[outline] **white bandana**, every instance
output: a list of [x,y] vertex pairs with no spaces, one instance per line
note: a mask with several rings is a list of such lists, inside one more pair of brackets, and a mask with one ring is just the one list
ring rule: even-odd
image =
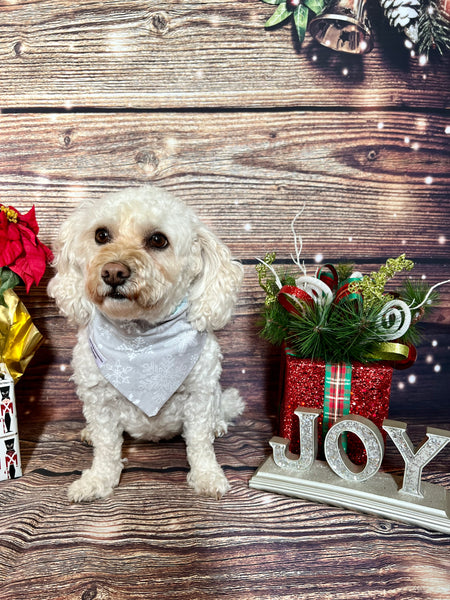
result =
[[90,346],[100,371],[109,382],[129,400],[150,416],[154,416],[181,385],[193,368],[200,355],[206,340],[206,334],[196,331],[186,319],[187,303],[183,302],[167,320],[153,327],[144,321],[111,321],[96,309],[92,322],[89,326],[89,338]]

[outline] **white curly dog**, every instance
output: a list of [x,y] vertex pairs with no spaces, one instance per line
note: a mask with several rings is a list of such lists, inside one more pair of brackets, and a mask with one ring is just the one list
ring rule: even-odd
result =
[[219,498],[229,489],[229,484],[216,459],[213,447],[214,438],[227,432],[227,425],[243,411],[244,405],[236,389],[230,388],[223,392],[219,383],[222,355],[213,331],[222,328],[230,320],[244,271],[240,262],[232,260],[229,249],[200,221],[189,207],[162,189],[146,186],[109,194],[99,201],[84,201],[63,223],[56,243],[55,261],[56,273],[49,283],[48,290],[62,313],[78,326],[78,340],[73,352],[73,375],[87,424],[81,437],[94,446],[92,466],[70,485],[68,496],[73,501],[88,501],[110,495],[119,482],[123,465],[121,451],[124,430],[135,438],[156,441],[182,434],[186,443],[189,466],[188,483],[199,494]]

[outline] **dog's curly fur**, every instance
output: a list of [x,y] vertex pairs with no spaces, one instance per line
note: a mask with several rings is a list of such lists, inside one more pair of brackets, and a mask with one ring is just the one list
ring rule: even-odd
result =
[[[62,313],[78,326],[78,340],[73,353],[73,375],[87,424],[81,436],[94,445],[93,464],[70,486],[68,494],[71,501],[86,501],[108,496],[119,483],[122,468],[121,449],[124,430],[134,437],[154,441],[182,434],[185,440],[190,468],[188,483],[199,494],[219,498],[228,490],[229,484],[216,459],[213,447],[214,437],[226,433],[228,423],[242,412],[244,406],[237,389],[231,388],[223,392],[219,383],[222,355],[213,331],[222,328],[230,319],[243,274],[242,264],[232,259],[228,248],[202,224],[189,207],[162,189],[146,186],[107,195],[99,201],[84,201],[62,225],[55,249],[56,274],[49,283],[48,290]],[[165,320],[185,298],[188,302],[188,319],[195,329],[208,332],[201,356],[183,384],[154,417],[149,417],[117,391],[100,373],[89,346],[87,328],[96,307],[111,320],[145,320],[150,324],[157,324]],[[102,275],[104,264],[124,264],[131,274],[122,284],[113,290]]]

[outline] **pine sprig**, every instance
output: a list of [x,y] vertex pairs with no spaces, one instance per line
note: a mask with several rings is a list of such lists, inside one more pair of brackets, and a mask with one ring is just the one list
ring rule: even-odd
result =
[[412,310],[412,323],[408,330],[402,338],[402,343],[416,345],[420,342],[422,336],[419,321],[430,314],[430,312],[439,304],[439,295],[437,291],[433,291],[429,294],[430,286],[423,281],[415,281],[410,279],[406,279],[401,287],[396,293],[407,305],[412,307],[422,305],[418,310]]
[[[360,292],[351,289],[353,284],[348,287],[349,296],[336,295],[333,301],[324,301],[304,302],[297,306],[298,310],[288,311],[276,298],[281,285],[296,286],[296,277],[294,273],[286,272],[279,276],[273,269],[274,253],[266,256],[272,269],[258,265],[257,269],[261,286],[266,292],[266,301],[263,308],[260,325],[262,338],[275,345],[286,344],[296,356],[313,360],[320,359],[330,362],[372,362],[380,358],[380,348],[386,340],[386,325],[381,317],[388,301],[395,297],[403,301],[411,309],[412,323],[402,337],[394,341],[403,344],[417,344],[421,336],[417,326],[417,321],[424,317],[437,302],[438,294],[423,281],[415,281],[406,279],[399,290],[389,295],[385,290],[385,283],[397,272],[411,269],[413,264],[402,255],[396,259],[390,259],[379,270],[359,280],[355,280],[361,288]],[[353,265],[338,265],[338,290],[344,289],[353,271]]]
[[337,305],[318,306],[308,307],[303,316],[295,316],[291,319],[290,332],[287,343],[297,356],[304,358],[318,358],[330,362],[349,362],[353,361],[366,362],[373,360],[373,353],[376,347],[380,343],[382,330],[378,318],[383,302],[372,303],[369,307],[364,308],[361,300],[354,300]]
[[288,345],[298,356],[303,357],[326,356],[332,351],[332,347],[329,346],[333,344],[331,338],[333,333],[329,323],[330,305],[324,305],[317,306],[315,305],[311,307],[306,305],[303,315],[293,315],[290,324],[290,334],[286,341]]
[[441,8],[440,3],[434,0],[430,0],[423,8],[419,17],[418,28],[418,49],[419,53],[428,56],[431,50],[436,50],[442,55],[450,49],[450,16]]
[[[289,335],[290,329],[290,315],[276,299],[277,288],[275,278],[267,269],[263,280],[261,277],[262,268],[258,268],[258,272],[260,279],[260,285],[266,292],[266,299],[259,324],[261,328],[260,334],[262,338],[277,346],[281,345]],[[295,285],[295,277],[286,273],[279,277],[283,285]]]
[[344,281],[349,278],[354,271],[354,264],[348,263],[341,263],[337,265],[336,269],[338,276],[338,278],[340,282]]
[[439,299],[439,293],[434,290],[430,293],[430,286],[422,280],[416,281],[408,278],[404,281],[402,286],[396,293],[407,305],[412,307],[422,305],[415,315],[413,312],[413,320],[418,320],[429,315],[429,314],[437,304]]

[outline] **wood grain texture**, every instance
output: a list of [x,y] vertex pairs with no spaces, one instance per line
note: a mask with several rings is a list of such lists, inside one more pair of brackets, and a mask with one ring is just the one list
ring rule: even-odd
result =
[[51,0],[10,2],[0,1],[0,57],[2,61],[0,95],[2,108],[41,107],[114,107],[163,108],[309,106],[327,107],[334,106],[378,107],[383,106],[420,106],[443,108],[450,106],[446,74],[448,59],[419,67],[417,58],[412,60],[400,37],[386,27],[379,13],[374,18],[377,42],[374,51],[363,59],[331,52],[321,47],[308,36],[301,49],[296,48],[291,24],[267,32],[263,25],[274,9],[256,0],[201,2],[178,0],[137,0],[85,0],[75,4],[66,0]]
[[[291,25],[265,32],[264,23],[274,8],[257,0],[166,0],[80,0],[0,0],[0,201],[26,211],[35,203],[43,242],[53,243],[59,225],[81,199],[152,182],[186,200],[244,263],[245,279],[233,321],[218,335],[224,352],[223,386],[236,385],[247,403],[245,413],[214,448],[232,485],[231,491],[219,502],[198,497],[185,485],[188,468],[184,443],[179,438],[157,445],[125,439],[122,482],[112,497],[89,504],[69,504],[67,486],[90,464],[93,450],[79,441],[83,415],[70,378],[70,357],[76,333],[58,313],[44,291],[52,270],[28,296],[19,290],[45,340],[16,389],[24,477],[0,483],[0,600],[214,600],[224,598],[247,600],[449,600],[449,536],[371,516],[251,490],[247,482],[269,451],[268,439],[278,430],[279,352],[258,339],[257,317],[264,298],[255,274],[256,257],[276,248],[281,265],[288,263],[293,247],[289,223],[303,204],[307,205],[299,223],[307,269],[313,271],[320,253],[326,262],[354,261],[364,273],[377,268],[388,258],[404,252],[416,262],[414,274],[432,283],[450,277],[449,128],[449,57],[420,67],[403,46],[401,37],[389,32],[373,3],[376,42],[374,51],[363,58],[328,52],[307,37],[301,49],[295,47]],[[417,363],[410,370],[394,372],[389,417],[408,422],[412,443],[419,444],[427,425],[450,430],[450,288],[442,288],[440,307],[425,322]],[[424,479],[450,488],[448,446],[424,471]],[[387,445],[383,469],[400,475],[403,462],[391,443]]]
[[363,113],[340,112],[322,113],[296,111],[214,114],[78,114],[0,115],[0,199],[25,211],[36,203],[43,241],[51,242],[61,221],[79,200],[87,196],[97,198],[103,193],[132,185],[154,183],[171,191],[194,207],[200,216],[224,238],[238,258],[249,260],[275,248],[284,259],[292,252],[291,220],[305,202],[305,210],[299,225],[304,243],[304,258],[311,260],[319,253],[330,261],[378,259],[406,252],[410,258],[445,263],[449,258],[447,241],[450,233],[448,117],[439,115],[374,111]]
[[[185,482],[187,467],[184,444],[178,440],[160,444],[126,442],[124,453],[127,461],[120,485],[111,498],[89,504],[70,505],[66,497],[67,486],[91,460],[92,450],[77,440],[78,432],[76,423],[48,423],[40,433],[37,446],[34,428],[23,434],[24,477],[1,488],[0,543],[0,598],[5,600],[99,598],[107,599],[174,598],[188,599],[225,598],[254,599],[360,600],[362,589],[366,599],[445,600],[448,583],[449,536],[370,516],[248,489],[248,480],[267,452],[268,427],[264,421],[242,419],[228,435],[216,441],[216,452],[233,488],[220,502],[199,498],[189,490]],[[436,483],[449,484],[448,475],[437,475],[444,462],[437,459],[439,464],[425,475]],[[396,470],[395,458],[391,451],[386,457],[387,470]],[[20,509],[20,521],[16,518],[18,505]]]

